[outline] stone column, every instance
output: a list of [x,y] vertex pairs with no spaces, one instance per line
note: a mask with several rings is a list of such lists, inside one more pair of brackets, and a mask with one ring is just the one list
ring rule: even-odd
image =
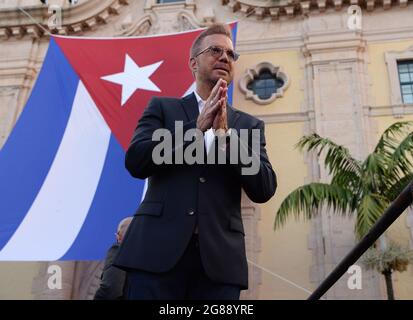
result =
[[73,292],[72,299],[81,300],[92,300],[94,296],[96,291],[99,287],[100,283],[100,278],[104,264],[104,261],[78,261],[76,264],[76,269],[75,276],[73,280]]
[[253,264],[259,264],[258,259],[259,253],[261,250],[260,238],[258,234],[258,222],[260,219],[260,209],[258,205],[252,202],[243,191],[241,205],[241,210],[245,233],[245,238],[247,259],[249,260],[248,265],[249,275],[248,273],[249,289],[241,292],[241,299],[258,299],[259,286],[261,284],[262,270]]
[[[343,24],[334,26],[333,20],[325,22],[320,19],[307,24],[304,34],[304,44],[302,49],[307,77],[307,109],[314,112],[314,118],[309,126],[321,136],[331,138],[334,142],[347,146],[354,157],[362,160],[368,152],[369,123],[368,119],[363,113],[363,106],[368,104],[368,93],[366,44],[359,32],[346,30]],[[309,241],[309,248],[313,251],[314,263],[309,273],[315,288],[355,245],[355,238],[354,233],[355,219],[343,218],[332,212],[324,209],[313,222],[313,228]],[[350,274],[344,275],[328,292],[324,297],[328,299],[382,299],[383,295],[380,289],[380,277],[378,273],[362,270],[362,290],[350,290],[347,285]],[[312,172],[313,181],[329,182],[330,178],[321,160],[318,162],[313,159]],[[334,30],[327,30],[330,26]],[[336,21],[340,22],[340,16]]]
[[47,41],[27,37],[23,39],[12,39],[5,41],[1,41],[0,62],[0,150],[7,139],[24,107],[39,71],[48,46]]

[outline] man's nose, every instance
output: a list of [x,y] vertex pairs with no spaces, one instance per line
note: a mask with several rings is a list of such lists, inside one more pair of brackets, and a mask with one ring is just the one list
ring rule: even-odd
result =
[[223,52],[220,57],[219,60],[220,61],[224,61],[229,62],[230,60],[229,58],[226,50],[223,50]]

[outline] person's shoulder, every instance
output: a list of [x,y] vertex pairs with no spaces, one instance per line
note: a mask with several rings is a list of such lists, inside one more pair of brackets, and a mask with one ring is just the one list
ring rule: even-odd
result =
[[154,102],[162,104],[178,103],[182,101],[183,100],[191,98],[191,94],[182,98],[172,97],[167,97],[169,96],[163,97],[159,97],[155,96],[151,98],[152,102]]
[[239,121],[240,121],[243,123],[248,123],[251,127],[255,127],[264,122],[260,119],[246,112],[240,110],[232,106],[229,107],[233,110],[233,112],[239,117]]
[[114,243],[109,249],[108,251],[117,251],[119,249],[120,245],[119,243]]
[[106,257],[105,261],[106,260],[110,260],[111,262],[118,251],[120,246],[120,244],[119,243],[115,243],[108,249]]

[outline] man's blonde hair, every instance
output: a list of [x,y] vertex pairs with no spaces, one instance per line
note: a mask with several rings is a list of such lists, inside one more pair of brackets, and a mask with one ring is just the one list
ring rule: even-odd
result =
[[200,33],[194,41],[191,47],[190,52],[190,57],[192,58],[196,56],[203,48],[200,46],[202,46],[202,42],[205,37],[216,34],[221,34],[227,36],[232,42],[232,35],[230,27],[228,25],[220,23],[217,23],[212,25]]

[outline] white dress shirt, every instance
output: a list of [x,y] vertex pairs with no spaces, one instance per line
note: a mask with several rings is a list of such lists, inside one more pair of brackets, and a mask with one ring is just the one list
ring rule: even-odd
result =
[[[209,128],[204,134],[205,148],[206,146],[207,154],[208,154],[213,141],[214,141],[215,136],[212,130],[212,128]],[[205,105],[206,101],[202,100],[202,99],[196,91],[194,91],[198,103],[199,113],[200,113]]]

